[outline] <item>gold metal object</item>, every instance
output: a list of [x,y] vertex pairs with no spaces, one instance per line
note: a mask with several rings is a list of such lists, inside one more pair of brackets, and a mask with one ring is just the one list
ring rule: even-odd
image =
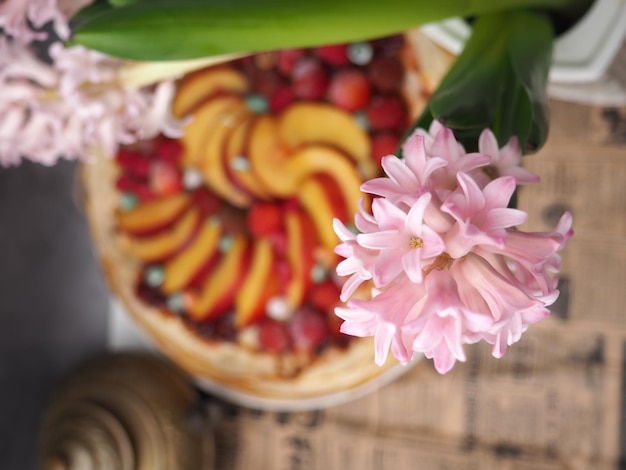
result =
[[210,470],[214,468],[214,443],[208,420],[203,416],[199,396],[188,381],[168,363],[154,356],[131,353],[105,355],[88,362],[71,374],[45,413],[40,431],[39,449],[43,470]]

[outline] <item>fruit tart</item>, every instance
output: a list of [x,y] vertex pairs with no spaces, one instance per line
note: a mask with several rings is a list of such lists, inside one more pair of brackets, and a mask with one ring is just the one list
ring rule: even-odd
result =
[[363,196],[359,189],[362,182],[379,174],[380,157],[394,152],[407,128],[420,111],[452,59],[416,32],[357,43],[262,53],[188,74],[179,81],[172,112],[178,117],[192,116],[180,140],[160,137],[121,149],[115,157],[83,166],[87,211],[92,233],[112,289],[142,329],[156,341],[160,350],[210,388],[282,402],[312,399],[353,390],[387,374],[397,365],[391,359],[382,367],[375,365],[372,338],[353,338],[340,333],[340,320],[332,313],[340,301],[341,280],[334,274],[339,258],[333,253],[338,240],[333,230],[333,219],[352,220]]

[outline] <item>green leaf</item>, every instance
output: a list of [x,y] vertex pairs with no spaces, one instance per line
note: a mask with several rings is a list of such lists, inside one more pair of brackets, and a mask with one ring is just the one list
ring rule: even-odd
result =
[[[548,106],[546,90],[553,38],[550,22],[546,14],[520,11],[486,15],[474,22],[472,34],[461,54],[429,102],[428,113],[431,119],[437,119],[453,130],[457,139],[470,151],[477,150],[477,144],[480,133],[486,128],[492,129],[500,144],[504,145],[512,135],[517,136],[522,146],[530,150],[538,149],[545,141],[548,129]],[[421,126],[424,116],[415,124]]]
[[508,39],[507,16],[502,14],[494,14],[478,18],[473,26],[472,33],[463,51],[430,100],[430,108],[435,119],[442,120],[446,126],[455,129],[482,129],[490,127],[497,112],[509,73],[508,54]]
[[[73,42],[119,57],[141,60],[177,60],[241,52],[252,52],[292,47],[303,47],[360,40],[397,33],[425,23],[460,15],[464,16],[529,5],[564,5],[569,0],[385,0],[318,0],[314,1],[280,0],[141,0],[122,5],[75,28]],[[118,5],[130,0],[112,0]]]
[[95,17],[99,15],[112,9],[107,0],[98,0],[94,2],[78,11],[72,18],[72,27],[75,28],[90,21]]
[[547,88],[549,69],[552,58],[552,46],[554,39],[553,29],[547,14],[536,12],[521,12],[515,16],[517,17],[512,29],[509,48],[511,63],[516,76],[527,94],[532,110],[532,118],[530,131],[527,140],[519,142],[530,150],[535,150],[542,146],[547,138],[548,130],[548,105]]

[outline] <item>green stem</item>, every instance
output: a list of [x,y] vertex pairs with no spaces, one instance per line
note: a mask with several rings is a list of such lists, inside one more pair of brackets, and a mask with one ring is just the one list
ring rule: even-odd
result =
[[309,47],[324,44],[355,41],[398,33],[423,24],[457,16],[476,16],[498,11],[533,8],[556,11],[566,11],[580,0],[384,0],[300,0],[137,0],[133,3],[99,13],[81,23],[75,30],[73,42],[119,57],[141,60],[176,60],[231,53],[252,52],[292,47]]

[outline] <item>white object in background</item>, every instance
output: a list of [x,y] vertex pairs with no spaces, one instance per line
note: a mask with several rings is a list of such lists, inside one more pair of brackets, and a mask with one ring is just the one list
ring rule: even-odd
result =
[[143,350],[156,353],[157,350],[153,342],[144,331],[138,327],[124,308],[120,301],[116,298],[111,298],[110,303],[108,321],[107,345],[110,350],[114,351]]
[[[569,30],[557,38],[554,49],[553,62],[550,72],[550,81],[562,83],[580,83],[598,81],[604,74],[622,45],[626,34],[626,0],[596,0],[585,16]],[[441,22],[423,26],[422,30],[434,41],[454,54],[459,54],[471,32],[470,26],[460,18],[454,18]]]

